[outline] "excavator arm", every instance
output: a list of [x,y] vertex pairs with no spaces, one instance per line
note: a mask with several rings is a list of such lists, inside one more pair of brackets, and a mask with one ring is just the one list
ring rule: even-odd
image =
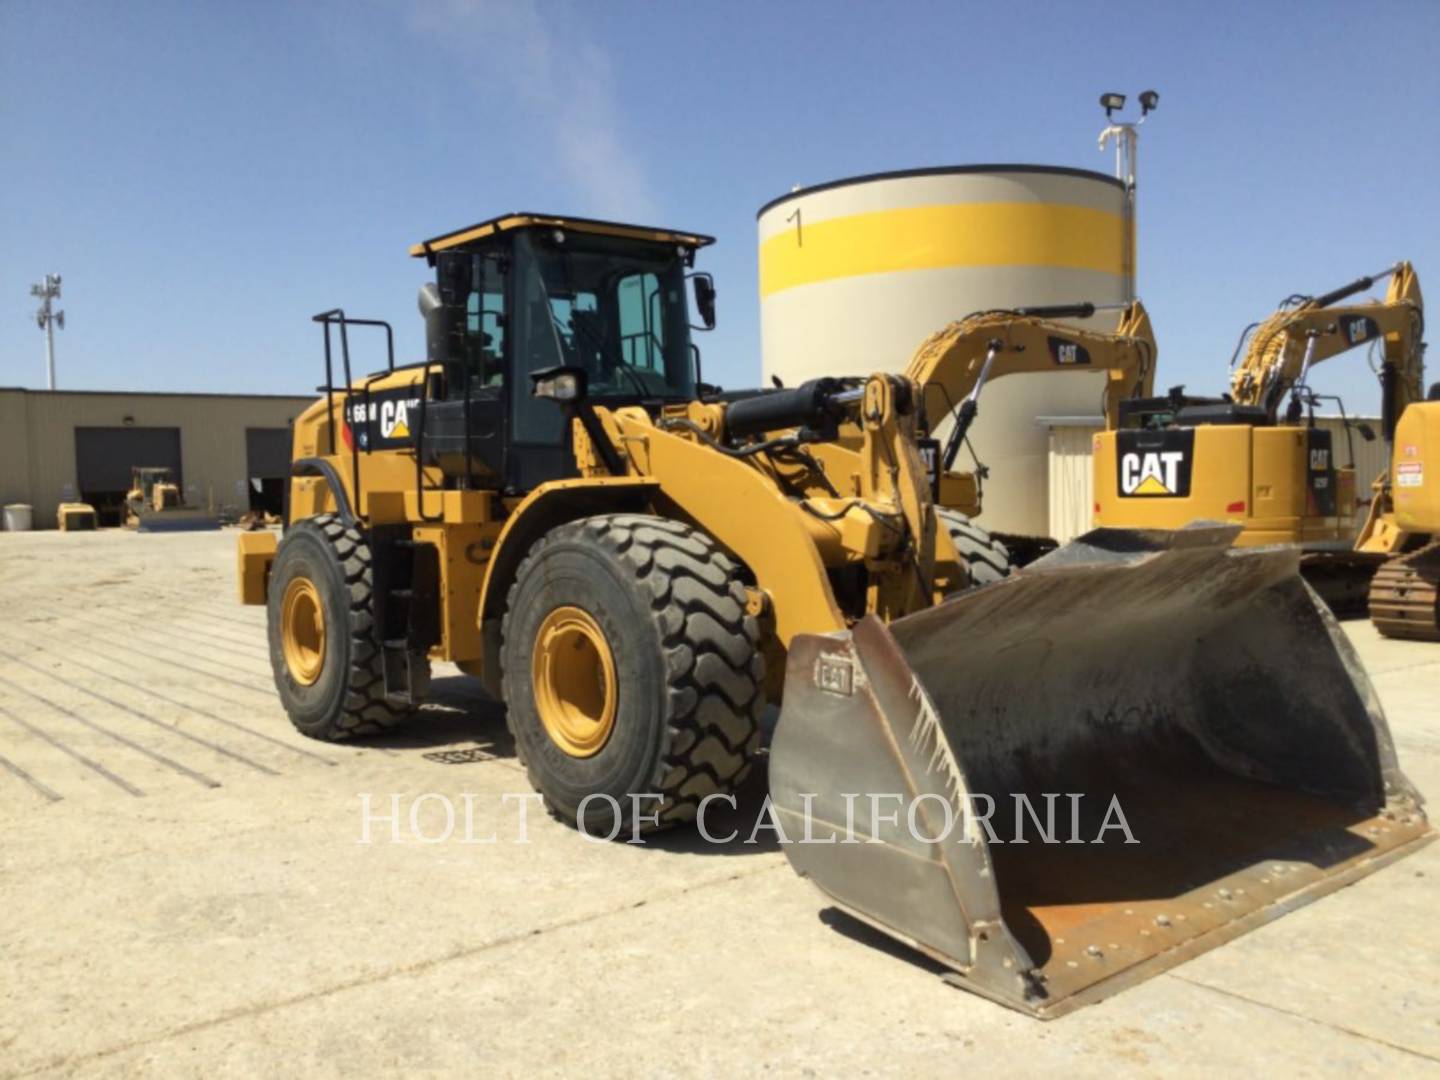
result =
[[[1243,359],[1231,376],[1231,394],[1237,404],[1262,406],[1274,419],[1288,390],[1297,406],[1310,370],[1318,363],[1379,340],[1383,354],[1381,374],[1385,398],[1386,438],[1406,405],[1423,398],[1422,352],[1423,304],[1417,275],[1409,262],[1400,262],[1383,274],[1365,277],[1324,295],[1307,299],[1297,306],[1278,310],[1255,328]],[[1355,304],[1339,303],[1373,286],[1379,278],[1389,276],[1385,300]]]
[[1092,303],[980,313],[951,324],[924,341],[912,358],[905,374],[923,389],[924,410],[933,431],[940,418],[953,414],[955,422],[943,454],[943,468],[950,469],[978,410],[979,396],[988,380],[1009,374],[1056,371],[1103,372],[1108,376],[1102,406],[1108,429],[1117,427],[1120,400],[1128,396],[1146,397],[1152,390],[1157,349],[1148,314],[1138,299],[1124,307],[1114,333],[1103,333],[1055,321],[1062,318],[1090,318],[1099,310]]

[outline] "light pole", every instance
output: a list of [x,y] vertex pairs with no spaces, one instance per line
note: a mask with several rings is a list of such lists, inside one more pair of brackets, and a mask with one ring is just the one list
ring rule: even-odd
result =
[[1125,244],[1123,271],[1125,297],[1132,302],[1136,297],[1136,182],[1138,154],[1138,127],[1158,105],[1159,93],[1153,90],[1147,90],[1138,95],[1142,113],[1139,119],[1131,122],[1114,122],[1113,113],[1124,108],[1126,96],[1118,93],[1106,93],[1101,95],[1099,102],[1106,112],[1108,125],[1099,135],[1099,148],[1103,153],[1111,139],[1116,143],[1116,175],[1125,188]]
[[48,389],[54,391],[56,387],[54,345],[54,331],[56,327],[64,329],[65,319],[64,310],[52,310],[52,300],[58,299],[61,294],[61,274],[46,274],[42,282],[31,286],[31,295],[41,299],[41,304],[36,313],[37,325],[46,333],[47,383]]

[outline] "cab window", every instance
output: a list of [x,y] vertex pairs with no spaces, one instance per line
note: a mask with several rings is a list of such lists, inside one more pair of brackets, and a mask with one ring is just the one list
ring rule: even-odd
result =
[[494,259],[477,257],[477,272],[474,276],[477,286],[467,296],[465,328],[465,358],[468,372],[475,381],[471,388],[501,387],[504,382],[505,329],[503,317],[504,301],[504,280]]

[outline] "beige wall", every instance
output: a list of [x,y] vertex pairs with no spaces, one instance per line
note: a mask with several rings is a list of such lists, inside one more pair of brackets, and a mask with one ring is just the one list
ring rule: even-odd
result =
[[313,399],[308,397],[101,393],[0,389],[0,503],[29,502],[34,508],[35,528],[54,528],[57,507],[67,486],[78,492],[74,432],[77,427],[118,427],[130,425],[180,428],[183,481],[199,503],[245,507],[237,494],[237,485],[247,481],[246,428],[285,428]]
[[[1063,543],[1090,529],[1093,513],[1092,436],[1103,427],[1099,418],[1060,417],[1041,421],[1049,428],[1048,489],[1050,535]],[[1376,440],[1367,443],[1357,430],[1353,435],[1357,498],[1368,501],[1371,495],[1370,484],[1388,467],[1385,444],[1379,437],[1380,421],[1373,417],[1357,417],[1351,421],[1366,421],[1376,433]],[[1336,466],[1352,464],[1344,426],[1338,417],[1317,417],[1317,425],[1331,431]],[[1363,525],[1365,509],[1357,508],[1356,529]]]

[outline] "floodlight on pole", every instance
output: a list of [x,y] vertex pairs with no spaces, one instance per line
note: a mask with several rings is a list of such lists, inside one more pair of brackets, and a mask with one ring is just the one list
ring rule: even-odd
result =
[[1103,152],[1112,140],[1115,144],[1116,160],[1116,177],[1121,181],[1125,191],[1125,233],[1123,261],[1124,292],[1128,301],[1136,299],[1136,180],[1138,165],[1138,128],[1158,106],[1159,96],[1157,91],[1150,89],[1137,95],[1142,113],[1137,120],[1116,122],[1113,115],[1125,107],[1126,95],[1111,92],[1100,95],[1099,103],[1106,113],[1107,126],[1099,135],[1099,149]]
[[46,333],[47,389],[56,390],[54,343],[54,328],[65,329],[65,315],[63,310],[53,310],[52,301],[60,298],[62,279],[59,273],[47,273],[42,281],[31,286],[31,295],[40,299],[41,303],[35,314],[38,327]]

